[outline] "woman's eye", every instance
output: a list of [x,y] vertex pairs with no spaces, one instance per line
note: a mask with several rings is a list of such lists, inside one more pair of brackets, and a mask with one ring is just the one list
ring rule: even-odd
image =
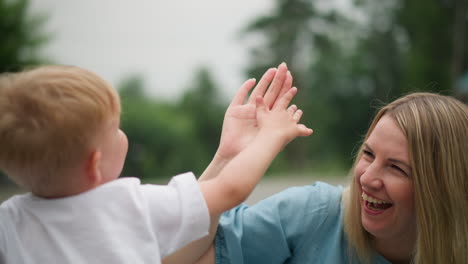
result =
[[363,150],[363,154],[367,156],[372,157],[374,156],[373,153],[367,150]]
[[398,166],[394,165],[391,165],[392,168],[398,171],[406,176],[408,176],[408,174],[402,169]]

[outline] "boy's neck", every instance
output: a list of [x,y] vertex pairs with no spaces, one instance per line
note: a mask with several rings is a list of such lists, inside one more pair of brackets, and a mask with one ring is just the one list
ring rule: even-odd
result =
[[49,199],[55,199],[68,197],[78,195],[85,192],[89,191],[101,185],[107,183],[105,182],[97,182],[93,183],[88,181],[82,181],[78,182],[71,183],[69,186],[65,187],[59,189],[61,190],[47,192],[41,193],[43,192],[31,192],[35,195],[42,198]]

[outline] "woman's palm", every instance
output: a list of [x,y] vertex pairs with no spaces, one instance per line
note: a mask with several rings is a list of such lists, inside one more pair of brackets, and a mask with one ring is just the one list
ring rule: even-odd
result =
[[247,146],[257,134],[256,108],[255,104],[249,103],[248,104],[231,106],[227,109],[224,119],[222,132],[221,136],[220,145],[218,149],[218,153],[221,157],[229,159],[235,156]]

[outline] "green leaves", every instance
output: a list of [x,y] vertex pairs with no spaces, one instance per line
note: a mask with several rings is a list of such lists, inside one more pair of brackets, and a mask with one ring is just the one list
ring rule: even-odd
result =
[[211,160],[218,146],[224,112],[227,106],[218,97],[218,89],[207,69],[201,69],[190,87],[178,102],[161,101],[146,95],[142,79],[137,76],[133,76],[122,82],[119,90],[122,102],[122,113],[121,128],[127,134],[129,141],[129,151],[122,175],[127,176],[135,176],[145,178],[165,178],[188,171],[193,171],[198,177]]
[[[276,6],[271,13],[261,14],[248,24],[243,34],[247,36],[256,36],[261,40],[251,47],[250,63],[247,70],[249,77],[258,77],[264,69],[276,65],[282,61],[287,62],[299,92],[295,103],[304,111],[303,121],[314,129],[314,135],[302,143],[289,145],[286,149],[286,158],[292,161],[303,160],[294,168],[309,167],[333,160],[347,164],[351,163],[353,150],[366,130],[374,111],[372,103],[376,101],[389,102],[403,94],[414,91],[430,91],[456,95],[455,84],[464,74],[468,74],[468,51],[465,46],[468,41],[467,20],[455,19],[462,12],[457,12],[463,0],[456,1],[394,0],[388,1],[358,0],[345,7],[337,5],[333,0],[324,5],[316,1],[306,0],[276,0]],[[458,90],[458,97],[463,96]]]
[[15,71],[19,70],[26,66],[35,65],[43,61],[39,54],[40,48],[49,40],[51,36],[43,31],[43,27],[47,19],[46,15],[30,14],[28,12],[29,0],[0,0],[0,72]]

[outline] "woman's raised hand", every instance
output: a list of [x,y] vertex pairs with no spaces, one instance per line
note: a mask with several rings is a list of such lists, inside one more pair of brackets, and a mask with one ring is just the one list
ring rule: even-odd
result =
[[292,76],[288,70],[286,63],[281,63],[277,69],[273,68],[267,70],[253,90],[248,98],[248,93],[255,85],[255,79],[249,79],[241,86],[231,102],[225,114],[220,142],[216,155],[223,160],[230,160],[247,146],[258,133],[258,127],[256,117],[256,97],[260,96],[264,98],[265,105],[270,109],[277,103],[277,99],[282,97],[285,93],[291,89],[293,80]]

